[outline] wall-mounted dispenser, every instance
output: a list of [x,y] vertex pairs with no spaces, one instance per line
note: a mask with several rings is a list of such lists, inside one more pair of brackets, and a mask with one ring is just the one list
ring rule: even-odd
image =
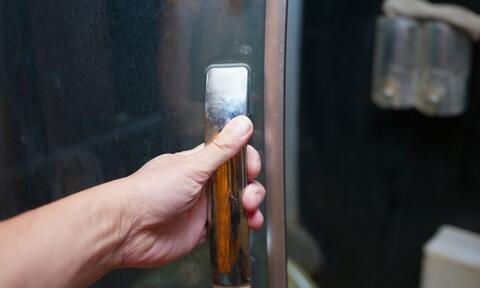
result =
[[472,49],[471,41],[465,33],[443,22],[433,21],[428,21],[423,26],[421,35],[422,39],[420,49],[418,53],[420,70],[420,79],[415,99],[414,105],[416,109],[427,115],[434,116],[454,116],[462,114],[466,110],[467,85],[470,72],[470,68]]
[[374,55],[372,100],[379,108],[397,110],[415,108],[422,113],[429,116],[445,117],[461,115],[466,109],[467,87],[472,57],[472,39],[478,40],[480,36],[480,16],[459,6],[438,4],[432,4],[425,1],[415,0],[386,0],[383,8],[388,16],[379,16],[377,23],[375,51]]
[[373,90],[372,99],[375,104],[382,108],[388,108],[397,110],[402,109],[407,109],[412,107],[417,84],[418,74],[418,68],[416,64],[416,54],[418,50],[419,38],[419,24],[414,20],[404,17],[390,17],[380,16],[377,21],[376,42],[374,64]]

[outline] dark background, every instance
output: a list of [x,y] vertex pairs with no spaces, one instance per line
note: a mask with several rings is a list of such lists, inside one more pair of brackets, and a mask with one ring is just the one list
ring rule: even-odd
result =
[[[415,111],[384,111],[376,108],[370,100],[372,63],[375,21],[381,10],[381,1],[305,0],[301,83],[300,192],[302,219],[319,242],[325,257],[323,267],[316,276],[321,288],[364,287],[419,287],[422,246],[442,224],[451,224],[480,232],[480,47],[475,45],[468,109],[464,116],[452,118],[428,118]],[[470,8],[480,13],[480,1],[450,1]]]

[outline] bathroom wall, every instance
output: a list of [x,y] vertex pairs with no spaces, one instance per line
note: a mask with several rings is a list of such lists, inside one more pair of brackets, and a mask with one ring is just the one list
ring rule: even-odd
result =
[[[480,45],[475,46],[467,114],[453,118],[429,118],[415,111],[386,111],[376,108],[370,100],[372,61],[375,21],[381,10],[381,1],[306,0],[304,14],[300,109],[300,209],[304,223],[320,243],[324,258],[323,268],[316,276],[321,288],[363,287],[368,288],[382,287],[401,288],[418,287],[423,244],[431,237],[439,226],[446,223],[480,232]],[[480,12],[480,1],[452,1]]]

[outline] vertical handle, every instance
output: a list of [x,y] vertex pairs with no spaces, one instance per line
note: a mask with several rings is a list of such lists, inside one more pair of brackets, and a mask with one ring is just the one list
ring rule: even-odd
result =
[[[250,287],[250,277],[249,232],[246,214],[241,201],[242,193],[247,184],[245,153],[245,147],[241,152],[225,163],[217,170],[210,180],[207,190],[209,197],[209,229],[210,251],[214,287]],[[228,65],[212,65],[207,70],[206,92],[205,97],[206,130],[205,137],[206,143],[211,142],[231,119],[240,115],[247,115],[250,72],[249,66],[242,64],[230,64]]]

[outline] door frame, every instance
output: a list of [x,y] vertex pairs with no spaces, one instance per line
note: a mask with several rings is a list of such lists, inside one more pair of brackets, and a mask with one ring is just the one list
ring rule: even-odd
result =
[[286,249],[285,192],[284,165],[284,151],[285,141],[284,128],[285,114],[284,110],[285,92],[285,63],[287,11],[287,0],[266,0],[265,48],[265,90],[264,94],[265,100],[264,110],[265,134],[265,170],[267,195],[266,204],[267,253],[268,265],[268,278],[269,288],[287,288],[287,271],[286,267],[287,253]]

